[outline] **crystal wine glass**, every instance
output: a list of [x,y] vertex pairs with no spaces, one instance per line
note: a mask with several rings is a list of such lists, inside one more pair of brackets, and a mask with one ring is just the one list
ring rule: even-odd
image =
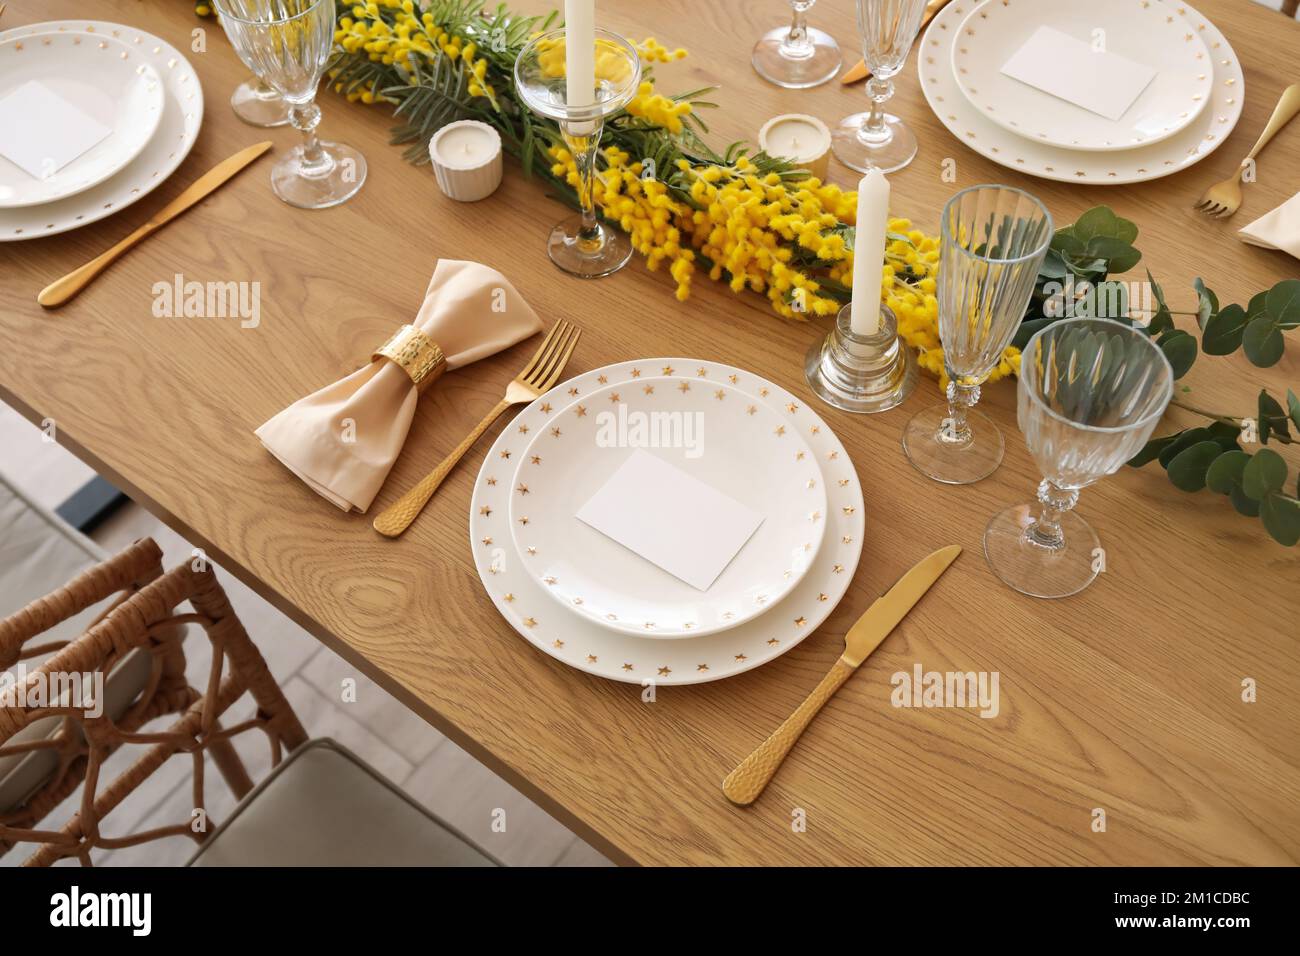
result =
[[872,167],[888,172],[904,167],[913,159],[917,151],[917,138],[900,118],[884,111],[884,104],[893,94],[893,77],[901,70],[920,27],[927,0],[856,0],[857,20],[863,42],[864,62],[871,74],[866,87],[872,105],[869,111],[852,114],[841,121],[832,133],[832,148],[835,156],[847,166],[863,172]]
[[557,29],[537,35],[522,49],[515,63],[516,84],[522,100],[533,112],[558,122],[564,143],[575,159],[580,179],[578,190],[581,214],[567,219],[554,226],[548,241],[548,255],[559,268],[582,279],[606,276],[625,266],[633,249],[627,235],[600,222],[596,214],[594,188],[598,147],[606,117],[623,109],[632,99],[640,84],[641,64],[636,50],[624,37],[596,28],[592,58],[595,86],[593,92],[574,91],[570,102],[565,29]]
[[360,152],[348,146],[319,140],[315,132],[321,114],[314,98],[333,45],[335,0],[214,0],[221,24],[242,62],[287,101],[291,124],[303,134],[303,142],[275,164],[272,170],[272,189],[286,203],[305,208],[324,208],[343,202],[359,190],[366,176],[366,162]]
[[984,538],[985,556],[996,575],[1018,592],[1039,597],[1064,597],[1081,591],[1097,577],[1100,553],[1098,538],[1090,525],[1073,511],[1079,490],[1118,470],[1145,445],[1172,397],[1173,372],[1163,352],[1144,331],[1112,320],[1087,318],[1059,321],[1038,331],[1023,352],[1018,389],[1018,421],[1029,450],[1045,478],[1038,487],[1037,504],[1022,504],[999,513],[988,524]]
[[828,81],[838,73],[842,64],[840,49],[834,38],[825,32],[807,25],[807,13],[816,0],[789,0],[793,15],[790,27],[777,27],[764,34],[753,49],[752,63],[756,72],[765,79],[781,87],[796,89],[813,87]]
[[289,121],[289,107],[282,97],[263,80],[255,77],[240,84],[231,96],[231,107],[239,119],[249,125],[268,128],[286,125]]
[[992,473],[1003,459],[1004,441],[993,421],[972,409],[979,399],[981,385],[997,365],[1020,324],[1053,235],[1052,217],[1038,199],[1020,189],[998,185],[977,185],[961,191],[948,200],[941,217],[940,266],[938,276],[939,331],[948,376],[947,403],[917,413],[904,428],[902,443],[907,457],[918,470],[937,481],[953,484],[972,483]]

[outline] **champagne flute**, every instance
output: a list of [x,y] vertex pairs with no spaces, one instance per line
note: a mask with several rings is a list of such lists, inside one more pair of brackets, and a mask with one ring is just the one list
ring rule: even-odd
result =
[[790,27],[777,27],[764,34],[753,49],[752,64],[758,75],[778,86],[795,89],[813,87],[829,81],[839,72],[842,62],[840,49],[833,37],[823,31],[807,26],[807,13],[816,0],[789,0],[793,15]]
[[899,117],[884,112],[884,105],[893,94],[893,77],[901,70],[921,25],[927,0],[856,0],[857,22],[863,40],[864,62],[871,74],[866,86],[872,104],[869,111],[852,114],[841,121],[832,134],[832,148],[835,156],[847,166],[862,172],[873,167],[889,172],[907,166],[917,153],[917,138]]
[[1018,420],[1029,450],[1044,477],[1038,488],[1037,503],[1014,506],[993,517],[987,527],[983,542],[988,563],[997,576],[1017,591],[1036,597],[1063,597],[1082,591],[1097,577],[1101,553],[1098,538],[1090,525],[1073,511],[1079,490],[1118,470],[1146,444],[1173,395],[1173,372],[1163,352],[1144,331],[1112,320],[1087,318],[1058,321],[1038,331],[1023,352],[1018,388]]
[[335,21],[335,0],[214,0],[220,21],[235,50],[244,64],[278,93],[288,104],[290,121],[304,139],[272,168],[272,189],[285,203],[304,208],[324,208],[343,202],[359,190],[366,176],[366,162],[360,152],[346,145],[318,140],[315,130],[320,120],[320,110],[315,101],[316,91],[332,50]]
[[994,471],[1003,458],[1003,436],[991,420],[971,408],[979,401],[980,387],[1000,361],[1019,326],[1053,235],[1052,218],[1040,201],[1022,190],[1000,185],[978,185],[960,191],[947,202],[941,217],[941,243],[938,279],[939,330],[949,382],[946,403],[917,413],[904,428],[902,443],[907,457],[919,471],[938,481],[955,485],[978,481]]

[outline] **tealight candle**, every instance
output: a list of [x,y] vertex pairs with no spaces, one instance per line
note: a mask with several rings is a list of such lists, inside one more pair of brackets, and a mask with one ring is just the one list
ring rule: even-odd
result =
[[851,308],[851,329],[854,334],[866,336],[877,334],[880,318],[882,273],[887,229],[890,186],[880,169],[873,167],[861,178],[858,189]]
[[758,140],[760,148],[770,156],[788,159],[799,167],[809,169],[813,175],[824,180],[827,174],[831,141],[831,133],[825,124],[815,117],[803,114],[788,114],[774,117],[765,123],[759,132]]
[[464,202],[477,201],[491,194],[501,183],[503,168],[501,139],[497,130],[487,124],[472,120],[462,120],[445,125],[430,139],[429,154],[440,189],[451,199]]

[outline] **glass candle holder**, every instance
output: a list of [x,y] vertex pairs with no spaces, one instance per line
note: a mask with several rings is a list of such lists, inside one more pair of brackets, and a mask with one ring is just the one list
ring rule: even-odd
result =
[[580,215],[563,220],[552,229],[547,245],[549,257],[561,270],[582,278],[596,278],[613,273],[626,264],[633,250],[629,239],[625,234],[602,223],[597,216],[594,198],[597,152],[605,120],[625,107],[638,90],[641,73],[640,58],[629,40],[608,31],[595,29],[593,57],[595,85],[588,103],[570,103],[566,67],[566,37],[563,28],[539,34],[523,48],[515,63],[515,78],[521,98],[535,114],[558,122],[563,142],[575,159],[580,179],[578,190]]
[[846,304],[838,313],[835,325],[825,340],[810,348],[805,361],[805,375],[814,394],[834,407],[857,413],[875,413],[885,411],[902,403],[916,386],[917,368],[915,356],[898,338],[896,316],[882,303],[877,333],[861,336],[851,329],[851,306]]

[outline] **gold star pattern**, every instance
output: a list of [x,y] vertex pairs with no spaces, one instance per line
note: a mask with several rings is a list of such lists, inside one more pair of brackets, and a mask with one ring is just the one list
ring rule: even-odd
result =
[[527,486],[521,483],[517,490],[520,495],[525,495],[529,494],[529,490]]
[[568,390],[568,394],[572,397],[575,397],[580,393],[576,387],[570,387]]
[[507,450],[503,450],[500,454],[500,458],[508,460],[511,456],[511,452]]
[[839,479],[838,483],[840,487],[845,487],[850,483],[850,479]]
[[667,666],[663,666],[658,668],[658,676],[666,676],[671,673],[671,669]]
[[684,393],[690,391],[690,386],[689,382],[684,381],[679,384],[678,388],[680,392]]
[[662,373],[665,376],[670,376],[674,374],[674,369],[670,366],[664,366]]
[[795,618],[794,623],[796,627],[802,627],[806,625],[806,618],[802,616]]
[[632,378],[639,378],[641,374],[640,370],[634,367],[631,372]]
[[544,583],[550,586],[554,586],[559,580],[553,576],[547,576],[543,578]]
[[606,377],[603,373],[602,375],[598,376],[598,382],[603,385],[608,383],[607,375]]
[[786,405],[786,409],[789,413],[793,414],[798,410],[799,406],[792,402]]
[[649,395],[654,394],[654,385],[646,384],[643,389],[644,394]]
[[751,415],[751,416],[755,414],[757,410],[755,405],[749,405],[746,410],[747,414]]
[[827,456],[828,460],[838,460],[838,451],[832,451]]
[[779,640],[776,638],[770,638],[767,642],[768,646],[775,646],[779,644]]
[[843,514],[847,515],[851,515],[855,512],[855,508],[851,506],[844,506],[842,509]]
[[561,437],[561,429],[557,427],[553,427],[551,430],[552,437],[557,438]]
[[769,393],[769,389],[765,387],[760,389],[760,397],[767,397]]
[[536,627],[538,622],[535,618],[531,617],[527,617],[523,620],[525,625],[530,628]]
[[528,426],[525,424],[521,424],[519,427],[519,432],[523,434],[527,434],[529,430]]
[[587,409],[582,404],[577,405],[575,410],[576,416],[580,418],[585,417],[587,413]]
[[559,649],[564,647],[564,641],[560,639],[556,639],[552,644],[553,648]]
[[586,658],[587,663],[594,664],[598,662],[598,659],[596,655],[588,654]]
[[726,395],[725,390],[720,389],[715,392],[715,398],[720,401],[724,399]]
[[808,489],[812,489],[816,487],[816,481],[813,479],[809,479],[806,486]]
[[489,506],[481,506],[479,510],[480,515],[485,517],[489,517],[492,512]]
[[709,670],[709,668],[707,664],[702,663],[697,665],[697,672],[701,672]]
[[735,373],[728,376],[729,382],[734,385],[738,383],[738,377]]
[[544,413],[550,413],[553,407],[549,403],[545,403],[540,406],[540,410]]
[[810,521],[817,522],[821,517],[821,513],[819,510],[813,512],[810,516]]
[[851,544],[854,539],[850,536],[842,536],[842,543],[846,545]]
[[697,369],[697,377],[703,378],[707,376],[706,368],[701,367]]
[[482,539],[482,544],[485,546],[490,546],[493,544],[493,540],[490,536]]
[[737,653],[734,658],[736,662],[743,662],[748,659],[746,655],[742,653]]
[[839,574],[844,571],[843,565],[839,564],[835,564],[832,569],[833,573]]
[[802,461],[805,457],[805,453],[802,451],[798,451],[795,456],[796,461]]
[[503,600],[504,600],[508,603],[513,603],[515,599],[514,593],[508,593],[503,596]]
[[785,432],[785,428],[783,425],[778,427],[775,431],[775,435],[779,437],[784,436]]
[[633,664],[625,662],[622,666],[622,670],[627,671],[632,671],[634,668]]
[[616,403],[620,401],[620,397],[619,393],[615,392],[611,394],[609,399],[612,403]]
[[811,434],[816,435],[820,433],[820,426],[814,425],[811,429]]
[[519,523],[524,526],[529,525],[529,518],[525,516],[519,519]]
[[534,465],[541,465],[541,457],[535,455],[531,457],[531,463]]
[[828,600],[828,595],[824,593],[819,593],[817,600],[820,602],[824,602]]
[[487,484],[490,486],[495,486],[497,483],[497,479],[494,477],[489,477],[487,480]]

